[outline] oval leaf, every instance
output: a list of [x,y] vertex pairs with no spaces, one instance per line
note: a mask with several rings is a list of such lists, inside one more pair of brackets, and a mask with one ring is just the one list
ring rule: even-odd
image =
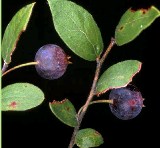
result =
[[49,103],[50,108],[53,113],[59,120],[68,125],[72,127],[78,126],[77,125],[77,124],[76,111],[73,105],[68,99],[65,99],[61,101],[55,101],[55,100],[51,103]]
[[11,61],[11,56],[13,53],[16,47],[16,45],[20,37],[21,33],[25,31],[31,15],[33,7],[36,4],[34,3],[33,3],[26,6],[25,6],[17,12],[9,23],[5,30],[2,42],[2,57],[5,63],[9,64]]
[[153,21],[160,16],[160,11],[156,8],[153,6],[149,7],[151,8],[145,9],[140,9],[136,10],[136,11],[131,9],[131,8],[127,10],[121,18],[119,23],[117,27],[116,26],[115,34],[115,38],[117,45],[121,46],[122,45],[127,43],[133,40],[145,29],[149,26],[150,26]]
[[141,67],[141,62],[140,62],[136,60],[128,60],[120,62],[116,64],[115,64],[107,69],[102,75],[99,80],[98,80],[96,89],[97,93],[97,95],[104,93],[110,89],[123,87],[128,85],[132,80],[133,76],[140,71]]
[[7,86],[2,89],[2,111],[24,111],[35,107],[39,105],[43,102],[44,99],[44,95],[42,91],[37,87],[31,84],[27,83],[16,83]]
[[79,130],[76,136],[75,142],[78,147],[83,148],[97,147],[101,145],[102,143],[103,145],[103,138],[100,133],[95,130],[90,128],[86,128],[86,129]]
[[89,61],[94,61],[101,54],[103,47],[103,43],[100,31],[98,27],[91,14],[85,10],[85,9],[78,5],[72,2],[62,0],[57,2],[50,0],[48,0],[52,15],[55,28],[57,32],[62,39],[73,52],[82,58]]

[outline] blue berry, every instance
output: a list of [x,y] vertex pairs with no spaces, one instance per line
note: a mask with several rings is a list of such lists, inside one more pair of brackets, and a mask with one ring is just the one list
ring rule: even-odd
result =
[[67,56],[61,47],[58,46],[53,44],[49,44],[42,46],[37,52],[35,56],[35,61],[39,63],[35,66],[36,70],[40,76],[46,79],[52,80],[60,78],[65,72],[67,68],[68,64],[68,60]]
[[141,93],[134,88],[128,87],[123,87],[125,88],[120,88],[111,90],[109,97],[110,100],[113,100],[113,104],[109,104],[111,111],[116,117],[123,120],[127,120],[135,118],[141,111],[143,106],[143,100]]

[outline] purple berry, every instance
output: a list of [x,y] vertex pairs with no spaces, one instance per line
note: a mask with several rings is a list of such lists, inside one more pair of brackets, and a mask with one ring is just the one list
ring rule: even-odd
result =
[[35,66],[36,70],[40,76],[46,79],[52,80],[60,78],[65,72],[67,68],[69,61],[68,63],[68,58],[67,56],[61,47],[58,46],[53,44],[49,44],[42,46],[37,52],[35,56],[35,61],[39,63]]
[[120,88],[111,90],[109,97],[110,100],[113,100],[113,104],[109,104],[111,111],[116,117],[123,120],[127,120],[131,119],[135,117],[141,112],[143,105],[143,100],[141,93],[134,88],[132,88],[128,86],[129,87]]

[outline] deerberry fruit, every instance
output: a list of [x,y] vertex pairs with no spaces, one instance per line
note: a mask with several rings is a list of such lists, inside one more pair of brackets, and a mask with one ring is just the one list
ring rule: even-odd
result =
[[42,46],[37,52],[35,56],[35,61],[39,63],[35,66],[36,70],[40,76],[46,79],[52,80],[60,78],[65,72],[67,68],[69,61],[68,63],[68,58],[67,56],[61,47],[58,46],[53,44],[49,44]]
[[110,100],[113,100],[113,103],[111,104],[109,104],[111,111],[116,117],[123,120],[127,120],[131,119],[135,117],[140,113],[143,106],[143,100],[142,96],[140,92],[134,88],[128,87],[123,87],[125,88],[120,88],[111,90],[109,97]]

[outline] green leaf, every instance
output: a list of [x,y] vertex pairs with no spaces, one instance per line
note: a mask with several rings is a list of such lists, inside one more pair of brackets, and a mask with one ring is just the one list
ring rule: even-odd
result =
[[65,99],[61,101],[55,101],[55,100],[51,103],[49,103],[50,108],[52,112],[59,120],[68,125],[72,127],[73,127],[77,126],[78,122],[77,121],[76,115],[76,111],[73,105],[68,99]]
[[24,111],[35,107],[41,104],[42,103],[44,99],[44,95],[42,91],[37,87],[31,84],[27,83],[16,83],[7,86],[2,89],[2,111]]
[[57,2],[50,0],[48,0],[49,5],[51,10],[54,25],[57,32],[62,39],[73,52],[82,58],[89,61],[94,61],[101,53],[103,49],[103,43],[100,31],[98,27],[91,14],[85,10],[85,9],[78,5],[74,3],[69,1],[63,0]]
[[60,1],[70,1],[68,0],[52,0],[52,2],[55,1],[55,2]]
[[25,31],[31,15],[33,7],[36,4],[34,3],[30,4],[25,6],[17,12],[9,23],[7,27],[6,28],[3,38],[2,43],[2,57],[5,63],[9,64],[11,61],[11,57],[16,47],[16,46],[21,34]]
[[118,46],[124,45],[125,44],[133,40],[145,29],[149,26],[150,26],[153,21],[160,16],[160,11],[156,8],[153,6],[149,7],[151,8],[145,9],[139,9],[135,11],[131,9],[131,8],[127,10],[121,18],[119,23],[117,27],[116,26],[115,35],[115,39]]
[[96,89],[97,93],[97,95],[104,93],[110,89],[123,87],[129,84],[132,80],[133,76],[134,76],[140,71],[141,67],[141,62],[140,62],[136,60],[126,60],[113,65],[106,70],[102,75],[99,80],[98,80]]
[[86,128],[86,129],[79,130],[76,136],[75,142],[78,147],[83,148],[97,147],[101,145],[102,143],[103,145],[103,138],[100,133],[95,130],[90,128]]

